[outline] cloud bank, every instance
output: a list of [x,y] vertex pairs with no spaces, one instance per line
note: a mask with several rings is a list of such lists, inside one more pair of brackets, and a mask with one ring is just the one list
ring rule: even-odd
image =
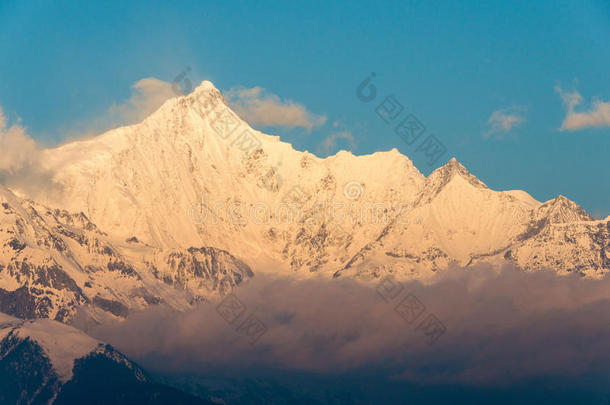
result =
[[303,105],[290,100],[282,100],[277,95],[267,92],[261,87],[246,88],[241,87],[231,89],[224,93],[225,98],[230,107],[243,119],[254,126],[265,127],[272,126],[289,127],[297,127],[304,128],[309,132],[315,127],[323,125],[326,121],[326,117],[314,114],[306,109]]
[[590,128],[595,128],[610,127],[610,102],[604,102],[598,99],[593,99],[590,110],[583,112],[576,112],[575,107],[583,103],[583,98],[579,92],[570,92],[564,90],[558,86],[555,89],[560,96],[566,111],[566,116],[560,128],[561,131],[572,131]]
[[223,369],[234,375],[272,370],[320,373],[327,376],[354,373],[363,373],[405,383],[505,387],[546,377],[558,377],[570,380],[572,385],[600,383],[594,378],[608,375],[610,369],[610,279],[588,280],[577,277],[558,277],[553,271],[525,272],[507,266],[501,270],[479,266],[474,268],[449,270],[430,283],[404,282],[405,292],[414,293],[424,306],[447,326],[447,332],[432,346],[415,326],[407,324],[394,309],[396,302],[386,302],[377,294],[375,286],[348,279],[312,279],[299,281],[258,275],[252,282],[235,291],[240,300],[267,325],[268,330],[253,347],[216,312],[214,304],[203,305],[189,312],[179,313],[160,307],[133,314],[124,322],[95,330],[92,334],[111,343],[150,369],[175,372],[220,373]]

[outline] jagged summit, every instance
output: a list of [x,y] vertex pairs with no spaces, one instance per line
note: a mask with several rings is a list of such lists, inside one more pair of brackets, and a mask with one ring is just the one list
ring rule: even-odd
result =
[[545,202],[538,208],[537,217],[540,218],[545,218],[552,223],[561,223],[581,221],[591,221],[595,219],[581,207],[577,204],[560,194],[559,196],[551,200]]
[[149,121],[166,122],[173,117],[180,117],[181,121],[187,119],[187,116],[195,113],[195,116],[206,117],[213,109],[220,107],[228,108],[220,90],[210,81],[204,80],[188,94],[180,94],[179,88],[175,89],[177,96],[166,100],[159,108],[146,118],[143,122]]
[[487,188],[487,186],[477,178],[473,175],[453,156],[445,165],[437,169],[430,174],[427,178],[432,182],[436,182],[440,179],[442,183],[451,180],[454,176],[459,175],[473,185],[477,187]]
[[433,171],[425,180],[425,184],[421,192],[418,201],[414,204],[418,205],[422,203],[429,202],[450,184],[456,182],[455,187],[460,188],[466,185],[481,189],[488,189],[486,185],[473,175],[461,164],[455,158],[451,158],[445,165]]
[[202,104],[214,102],[222,102],[224,105],[224,98],[220,90],[211,82],[207,80],[203,80],[201,84],[194,89],[191,93],[184,97],[192,102],[197,102]]
[[211,81],[207,80],[203,80],[193,91],[191,94],[208,93],[217,93],[221,92],[219,90]]

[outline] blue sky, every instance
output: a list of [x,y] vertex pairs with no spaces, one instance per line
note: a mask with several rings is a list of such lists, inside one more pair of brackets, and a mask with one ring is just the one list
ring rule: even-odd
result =
[[[41,143],[51,145],[93,127],[113,107],[131,98],[134,82],[151,77],[170,82],[189,65],[189,77],[194,83],[208,78],[221,90],[264,88],[267,99],[286,106],[292,100],[314,117],[326,117],[308,129],[301,125],[258,125],[267,132],[277,134],[300,149],[325,155],[347,147],[357,155],[397,147],[426,174],[453,156],[493,189],[523,189],[542,201],[563,194],[597,216],[610,215],[610,177],[607,172],[610,140],[610,3],[602,1],[488,1],[484,2],[388,1],[376,4],[361,2],[200,2],[117,2],[113,3],[0,1],[0,106],[9,122],[25,126],[29,135]],[[411,113],[446,146],[447,153],[430,167],[415,145],[408,145],[376,114],[374,108],[389,94],[404,106],[404,115]],[[372,71],[378,98],[367,104],[356,98],[356,88]]]

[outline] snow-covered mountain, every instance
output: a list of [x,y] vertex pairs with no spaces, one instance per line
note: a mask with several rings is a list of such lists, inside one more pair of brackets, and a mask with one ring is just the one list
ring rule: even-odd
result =
[[222,294],[256,272],[285,272],[302,278],[314,273],[333,277],[353,276],[368,279],[389,271],[400,277],[424,277],[452,265],[468,266],[483,261],[494,263],[512,262],[527,270],[547,266],[561,273],[575,272],[595,278],[609,272],[608,245],[610,238],[610,220],[596,221],[576,204],[563,197],[540,203],[523,191],[492,191],[454,159],[425,178],[407,157],[395,150],[359,156],[343,151],[325,159],[293,149],[290,144],[251,128],[226,105],[220,92],[206,80],[193,93],[168,100],[158,110],[139,124],[115,129],[91,139],[72,142],[43,152],[43,162],[57,184],[35,203],[21,190],[0,189],[2,208],[0,212],[0,310],[22,317],[47,317],[69,322],[78,307],[87,308],[93,317],[125,315],[128,311],[163,301],[179,310],[213,294]]
[[25,321],[0,313],[0,403],[12,404],[31,403],[41,404],[86,403],[144,403],[157,404],[166,403],[205,404],[206,402],[171,388],[151,382],[145,371],[110,346],[93,339],[75,328],[47,319]]

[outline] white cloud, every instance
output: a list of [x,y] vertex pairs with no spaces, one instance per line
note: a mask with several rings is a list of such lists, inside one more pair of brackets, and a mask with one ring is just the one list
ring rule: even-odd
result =
[[525,107],[508,107],[510,108],[501,109],[493,111],[486,123],[487,131],[482,135],[486,138],[496,134],[505,133],[516,127],[525,121]]
[[265,127],[268,126],[299,127],[307,129],[309,132],[314,127],[323,125],[326,121],[326,117],[314,114],[307,110],[303,105],[290,100],[281,100],[278,96],[265,91],[262,87],[247,88],[239,87],[231,89],[224,94],[226,100],[229,105],[242,119],[255,126]]
[[18,124],[9,126],[2,110],[0,107],[0,147],[2,151],[0,155],[0,171],[9,174],[13,174],[32,164],[37,148],[35,141],[26,134],[25,128]]
[[33,196],[45,189],[49,189],[58,187],[52,182],[52,175],[42,167],[42,150],[36,142],[26,133],[26,129],[20,124],[21,120],[17,118],[17,123],[10,126],[0,106],[0,151],[0,184],[1,184],[15,191],[21,191]]
[[337,148],[337,142],[340,138],[346,140],[349,145],[350,149],[355,147],[355,140],[353,136],[350,132],[346,131],[342,131],[340,132],[334,133],[325,138],[323,142],[319,145],[318,151],[328,155],[330,153]]
[[589,128],[593,128],[610,127],[610,102],[603,102],[597,99],[593,99],[591,108],[585,112],[574,112],[575,107],[583,102],[583,97],[577,92],[569,92],[565,91],[558,86],[554,89],[561,97],[567,114],[560,128],[563,131],[567,130],[571,131]]

